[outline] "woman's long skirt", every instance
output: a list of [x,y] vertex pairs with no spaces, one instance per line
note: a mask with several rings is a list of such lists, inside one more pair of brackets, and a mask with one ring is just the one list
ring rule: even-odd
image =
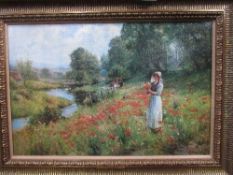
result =
[[161,96],[152,95],[150,99],[149,110],[148,108],[147,117],[147,124],[148,128],[154,129],[159,128],[161,127],[162,117],[162,103]]

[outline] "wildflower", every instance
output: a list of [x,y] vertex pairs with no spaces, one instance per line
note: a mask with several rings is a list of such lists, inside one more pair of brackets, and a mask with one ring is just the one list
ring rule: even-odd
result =
[[60,134],[63,139],[68,139],[70,137],[70,133],[66,132],[68,131],[63,131],[61,132],[60,133]]
[[98,136],[97,135],[96,132],[92,131],[90,133],[89,131],[89,136],[94,137]]
[[168,136],[167,138],[167,142],[170,144],[174,144],[175,142],[175,138],[172,136]]
[[196,108],[192,108],[191,107],[190,112],[194,112],[192,113],[197,112],[198,112],[198,109]]
[[124,101],[118,100],[120,101],[117,101],[115,105],[119,108],[124,106]]
[[106,118],[106,117],[105,113],[101,112],[96,115],[96,119],[101,120]]
[[173,124],[171,128],[173,131],[176,131],[177,129],[176,125]]
[[198,118],[199,123],[200,122],[202,122],[207,121],[208,117],[208,115],[204,114],[202,115]]
[[129,105],[134,108],[138,108],[142,106],[141,105],[138,101],[130,101],[132,102],[128,102],[128,106]]
[[203,102],[204,104],[208,102],[209,101],[209,97],[208,96],[205,96],[201,97],[202,104]]
[[168,105],[168,100],[165,100],[164,98],[163,103],[164,105]]
[[187,108],[187,103],[186,105],[185,103],[181,105],[181,108],[184,108],[182,109]]
[[103,143],[107,142],[106,141],[106,139],[104,138],[100,138],[100,142]]
[[143,87],[144,87],[145,90],[149,90],[151,88],[151,84],[149,83],[145,83]]
[[191,99],[187,97],[185,97],[186,102],[190,103],[191,101]]
[[108,136],[109,139],[114,140],[116,139],[116,136],[114,134],[110,133]]
[[110,106],[108,109],[108,110],[111,114],[115,114],[116,113],[118,108],[115,106]]
[[204,100],[208,100],[210,98],[207,96],[202,96],[201,99]]
[[125,129],[124,133],[126,137],[130,137],[131,135],[131,131],[128,127],[127,129]]
[[68,144],[72,149],[73,147],[74,149],[75,145],[73,142],[69,141]]
[[171,116],[175,116],[179,115],[179,112],[171,108],[167,110],[168,112]]

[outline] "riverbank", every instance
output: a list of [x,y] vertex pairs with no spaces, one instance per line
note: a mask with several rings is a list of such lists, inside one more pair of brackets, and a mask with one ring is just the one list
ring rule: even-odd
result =
[[11,109],[12,119],[18,119],[18,121],[24,121],[27,119],[29,123],[35,123],[41,119],[39,118],[45,118],[43,115],[47,112],[56,113],[60,113],[59,109],[67,106],[71,104],[70,100],[68,99],[58,97],[54,96],[49,96],[46,92],[48,89],[53,88],[57,88],[61,87],[61,84],[57,83],[51,83],[39,81],[29,81],[25,83],[27,84],[11,84],[11,89],[10,93],[11,97]]

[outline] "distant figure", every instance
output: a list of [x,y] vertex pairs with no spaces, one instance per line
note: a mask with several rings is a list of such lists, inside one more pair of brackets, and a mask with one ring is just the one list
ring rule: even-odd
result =
[[161,130],[162,118],[162,104],[161,95],[163,88],[163,84],[161,76],[161,72],[154,72],[151,77],[151,86],[147,91],[151,96],[150,100],[149,107],[147,114],[147,125],[153,132],[157,132]]
[[111,82],[110,87],[115,88],[113,89],[118,88],[123,86],[123,82],[122,78],[118,78],[120,77],[116,78]]
[[123,87],[124,83],[123,84],[123,79],[122,78],[118,78],[118,81],[119,87]]

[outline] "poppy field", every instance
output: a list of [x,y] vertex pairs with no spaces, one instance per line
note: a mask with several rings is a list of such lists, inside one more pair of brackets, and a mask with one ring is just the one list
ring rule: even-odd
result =
[[[143,82],[135,84],[129,83],[114,92],[113,97],[104,100],[92,106],[83,105],[79,109],[70,119],[62,119],[55,122],[51,122],[47,125],[45,124],[29,125],[21,130],[14,133],[14,153],[17,155],[195,155],[202,155],[209,154],[210,130],[210,95],[206,89],[192,90],[185,84],[183,89],[177,89],[171,84],[167,83],[162,95],[163,109],[163,125],[162,130],[158,133],[154,133],[149,130],[146,125],[146,113],[148,106],[150,97],[145,91]],[[22,147],[17,145],[23,145]]]

